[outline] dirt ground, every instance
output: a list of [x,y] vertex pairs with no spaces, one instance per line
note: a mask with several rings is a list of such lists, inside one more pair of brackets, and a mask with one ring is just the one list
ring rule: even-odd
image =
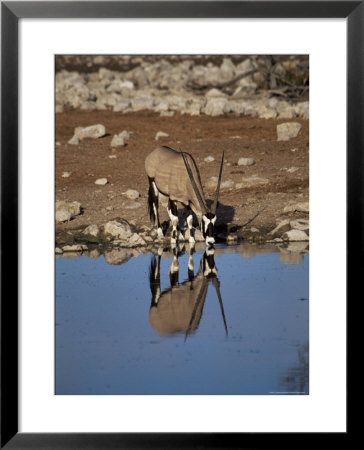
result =
[[[193,155],[200,170],[203,186],[210,177],[218,175],[222,149],[226,150],[222,181],[230,180],[239,184],[243,177],[257,176],[269,179],[269,183],[263,185],[239,188],[221,189],[219,201],[217,232],[236,232],[240,238],[262,242],[270,238],[267,233],[273,229],[279,221],[288,218],[308,218],[306,213],[283,213],[284,207],[290,204],[309,201],[309,124],[307,120],[295,119],[289,120],[259,119],[231,114],[215,117],[205,115],[193,116],[176,114],[171,117],[162,117],[157,113],[146,111],[124,114],[104,110],[90,112],[70,110],[56,115],[55,158],[56,179],[55,184],[56,200],[77,201],[82,204],[82,214],[70,221],[56,224],[56,241],[60,241],[91,224],[103,225],[108,221],[118,218],[126,218],[138,230],[143,226],[151,227],[147,210],[147,198],[148,182],[144,167],[145,157],[157,146],[166,145],[186,151]],[[75,127],[92,125],[102,123],[106,129],[106,135],[98,139],[84,139],[78,146],[66,143],[73,136]],[[288,141],[277,141],[276,124],[290,121],[302,123],[302,134]],[[125,130],[133,132],[125,147],[111,147],[112,136]],[[142,195],[137,201],[141,206],[135,209],[127,209],[131,202],[123,193],[128,189],[136,189]],[[255,162],[253,166],[241,166],[237,164],[240,157],[254,158]],[[95,185],[95,179],[106,177],[109,183],[104,186]],[[168,137],[155,141],[157,131],[168,133]],[[215,192],[204,187],[206,197],[211,200]],[[168,218],[165,208],[160,207],[161,221]],[[214,156],[215,162],[204,162],[206,156]],[[71,172],[68,178],[61,177],[64,172]]]

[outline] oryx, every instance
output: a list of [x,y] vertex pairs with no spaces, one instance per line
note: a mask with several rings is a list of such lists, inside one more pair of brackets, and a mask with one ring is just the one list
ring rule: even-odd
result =
[[157,219],[158,232],[158,236],[162,237],[163,233],[159,219],[158,206],[159,193],[168,197],[168,212],[171,222],[173,228],[170,242],[175,243],[177,239],[178,221],[178,216],[176,202],[181,203],[187,210],[187,224],[190,231],[189,242],[195,243],[192,224],[193,220],[192,210],[200,220],[201,230],[207,246],[215,243],[214,236],[214,225],[216,221],[216,211],[218,204],[218,200],[224,157],[223,151],[215,196],[211,209],[207,207],[204,195],[199,171],[194,159],[190,154],[180,151],[175,150],[169,147],[163,146],[157,148],[148,155],[145,161],[145,167],[149,182],[148,204],[150,219],[154,224]]
[[173,254],[173,260],[169,269],[170,287],[161,291],[161,282],[160,265],[162,252],[152,258],[149,273],[149,280],[152,297],[149,313],[149,324],[162,336],[173,335],[179,333],[185,333],[185,342],[187,337],[198,328],[202,315],[209,283],[213,284],[218,298],[226,335],[228,335],[227,327],[221,294],[219,281],[217,277],[217,270],[214,260],[214,249],[207,249],[202,256],[198,272],[194,275],[194,269],[191,249],[189,252],[188,269],[188,279],[180,284],[178,281],[178,270],[179,266],[176,260],[181,253],[175,248]]

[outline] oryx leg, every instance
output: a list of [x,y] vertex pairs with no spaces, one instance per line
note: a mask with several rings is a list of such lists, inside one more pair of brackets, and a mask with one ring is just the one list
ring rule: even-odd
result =
[[190,246],[189,252],[188,265],[188,275],[189,281],[193,281],[194,277],[194,265],[193,256],[192,256],[195,251],[194,246]]
[[149,276],[150,284],[150,288],[152,293],[152,297],[151,306],[157,306],[161,294],[160,279],[160,263],[161,257],[159,254],[158,257],[153,256],[151,262]]
[[178,212],[177,207],[175,202],[170,199],[169,198],[168,205],[168,213],[171,221],[172,229],[171,239],[171,243],[176,243],[178,239]]
[[159,199],[159,192],[153,178],[148,177],[149,182],[148,203],[150,218],[153,223],[157,222],[157,228],[158,238],[163,238],[164,236],[160,222],[159,215],[158,207]]
[[171,287],[178,285],[179,268],[180,268],[178,260],[178,246],[174,245],[173,246],[172,248],[173,252],[173,259],[171,264],[169,268],[169,275]]

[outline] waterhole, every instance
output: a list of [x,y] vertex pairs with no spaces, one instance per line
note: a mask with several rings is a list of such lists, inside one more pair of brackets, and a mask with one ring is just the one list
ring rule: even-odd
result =
[[55,319],[56,341],[56,395],[136,395],[190,395],[304,395],[309,393],[308,366],[309,322],[309,285],[308,280],[309,254],[305,244],[292,244],[288,247],[264,246],[242,244],[233,246],[218,245],[214,251],[206,251],[205,247],[162,248],[143,253],[131,249],[94,250],[85,255],[70,258],[65,255],[56,259],[56,310]]

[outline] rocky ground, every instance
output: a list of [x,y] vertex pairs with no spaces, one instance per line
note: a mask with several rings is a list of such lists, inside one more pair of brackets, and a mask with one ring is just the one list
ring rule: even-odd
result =
[[[166,145],[189,152],[194,156],[200,171],[206,197],[211,199],[214,195],[222,149],[226,151],[216,229],[217,240],[230,243],[242,241],[285,243],[298,241],[307,244],[309,237],[309,136],[307,92],[301,58],[271,63],[269,71],[255,70],[260,66],[255,58],[221,58],[217,65],[210,61],[200,64],[201,60],[184,58],[178,62],[163,59],[129,61],[115,71],[103,66],[93,72],[96,57],[90,60],[81,59],[79,71],[69,71],[66,60],[59,57],[58,66],[63,69],[56,74],[56,134],[55,138],[56,164],[56,253],[85,251],[100,245],[116,248],[144,248],[156,245],[156,236],[147,212],[147,197],[148,183],[144,167],[145,157],[157,146]],[[279,84],[285,73],[303,77],[298,86]],[[165,208],[160,206],[161,220],[169,219]],[[75,58],[67,62],[75,69]],[[185,223],[181,210],[181,227]]]

